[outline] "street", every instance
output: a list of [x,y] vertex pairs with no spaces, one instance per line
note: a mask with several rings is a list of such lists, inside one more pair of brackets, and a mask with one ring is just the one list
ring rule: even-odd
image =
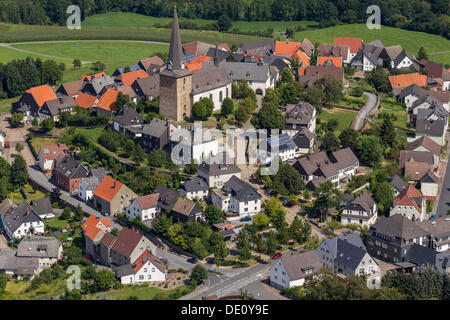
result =
[[444,176],[440,193],[438,206],[436,212],[436,216],[438,217],[445,216],[450,208],[450,171],[449,164],[450,162],[447,160],[445,176]]
[[377,101],[377,96],[374,94],[367,92],[363,92],[365,93],[363,94],[367,96],[367,100],[366,103],[363,107],[359,112],[354,123],[354,129],[357,130],[361,129],[364,120],[369,114],[376,105]]

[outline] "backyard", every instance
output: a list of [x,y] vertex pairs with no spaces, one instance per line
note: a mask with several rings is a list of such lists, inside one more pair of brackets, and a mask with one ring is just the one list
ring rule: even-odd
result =
[[353,120],[356,116],[357,115],[357,111],[349,111],[335,108],[333,109],[325,109],[318,115],[318,119],[319,119],[326,122],[332,119],[336,119],[337,120],[339,124],[335,132],[338,136],[340,132],[345,129],[350,127],[351,124]]

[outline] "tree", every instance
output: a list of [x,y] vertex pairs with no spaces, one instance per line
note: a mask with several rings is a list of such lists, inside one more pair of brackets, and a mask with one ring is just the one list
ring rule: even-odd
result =
[[22,113],[17,112],[13,114],[12,113],[11,120],[11,126],[15,128],[19,127],[23,127],[24,125],[23,121],[24,117],[24,114]]
[[267,129],[265,130],[276,129],[283,130],[286,125],[286,119],[278,107],[270,103],[263,103],[263,104],[260,110],[253,118],[251,122],[256,129]]
[[195,280],[197,284],[199,284],[203,283],[203,281],[208,279],[208,273],[206,269],[200,264],[198,264],[192,269],[191,273],[190,278],[191,281]]
[[331,181],[327,181],[320,184],[314,192],[315,199],[313,205],[314,210],[322,216],[323,212],[328,213],[328,209],[336,207],[340,204],[340,200],[341,192],[337,189],[336,189]]
[[380,141],[378,137],[374,136],[361,135],[357,140],[356,149],[359,159],[365,162],[369,163],[373,165],[379,162],[381,158],[383,153],[383,149],[381,145]]
[[51,117],[50,117],[41,122],[41,123],[40,127],[42,131],[47,132],[51,131],[54,127],[55,126],[54,119]]
[[350,128],[347,128],[340,132],[339,138],[340,142],[343,147],[349,147],[353,149],[355,148],[357,140],[359,136],[359,132],[354,129]]
[[210,117],[212,115],[214,108],[214,103],[210,98],[204,97],[199,100],[202,101],[205,106],[206,110],[206,118]]
[[106,269],[103,269],[95,273],[94,280],[94,286],[97,292],[98,291],[107,291],[117,283],[114,273]]
[[276,237],[276,234],[272,231],[270,231],[267,236],[266,245],[266,252],[269,256],[273,256],[275,254],[278,247],[278,241]]
[[383,122],[379,128],[378,132],[381,139],[386,145],[393,146],[396,138],[396,134],[394,126],[390,118],[391,117],[384,117],[384,118]]
[[122,110],[124,106],[128,104],[130,100],[129,95],[125,94],[124,94],[120,91],[119,91],[115,102],[116,112],[118,113]]
[[374,199],[376,202],[381,212],[385,212],[390,209],[393,203],[394,199],[394,190],[392,184],[389,183],[385,181],[376,184],[373,194]]
[[15,147],[15,150],[20,153],[24,148],[22,145],[23,144],[17,143]]
[[71,211],[69,207],[65,207],[62,212],[61,217],[64,220],[69,220],[71,217]]
[[298,216],[295,216],[295,217],[288,229],[290,239],[292,239],[301,244],[305,242],[308,238],[311,232],[311,228],[310,224],[306,221],[303,222]]
[[[271,184],[270,188],[273,192],[284,195],[297,194],[301,191],[305,189],[305,183],[303,179],[297,170],[287,163],[280,163],[277,173],[273,175]],[[279,158],[275,158],[273,161],[279,161]]]
[[134,150],[133,157],[132,155],[132,160],[136,162],[136,163],[140,163],[143,162],[146,156],[145,152],[144,151],[140,145],[139,143],[136,143]]
[[104,71],[106,67],[104,63],[100,61],[97,61],[93,63],[91,69],[94,72],[100,72]]
[[150,166],[159,167],[163,167],[164,164],[166,159],[166,155],[164,151],[161,149],[153,149],[150,153],[148,159],[149,164]]
[[267,228],[270,222],[270,218],[265,214],[262,212],[260,212],[254,216],[253,219],[253,224],[259,228],[260,229],[262,229]]
[[342,82],[337,80],[331,76],[327,76],[314,83],[315,86],[319,86],[323,89],[324,95],[324,100],[328,105],[332,102],[336,103],[340,101],[343,95],[342,90],[343,90],[343,86]]
[[325,123],[325,127],[326,131],[334,131],[338,128],[339,124],[339,121],[336,119],[333,118],[331,119]]
[[154,228],[155,232],[161,235],[166,235],[172,225],[172,217],[170,217],[165,214],[162,214],[164,215],[160,216],[155,224]]
[[193,158],[191,161],[191,163],[185,165],[184,169],[182,170],[187,174],[193,174],[197,173],[198,168],[198,164],[195,163]]
[[223,222],[223,212],[218,208],[215,205],[211,204],[206,209],[204,213],[205,213],[206,220],[211,224],[213,224]]
[[295,81],[291,71],[288,67],[286,67],[282,70],[281,75],[281,82],[283,83],[287,83]]
[[333,132],[328,132],[322,137],[321,142],[322,142],[319,149],[322,151],[325,151],[329,153],[334,152],[340,149],[340,143],[337,138]]
[[271,197],[273,198],[267,200],[264,204],[264,210],[270,218],[276,228],[280,228],[285,221],[285,217],[286,213],[284,208],[280,200],[274,197]]
[[225,14],[220,16],[219,15],[218,21],[219,31],[224,32],[222,31],[227,31],[231,28],[232,24],[232,22],[229,16]]
[[226,97],[223,101],[221,107],[221,112],[222,116],[226,117],[234,112],[234,104],[231,98]]
[[195,102],[192,107],[192,113],[196,118],[201,119],[206,119],[207,117],[207,111],[206,106],[203,101],[199,100],[200,101]]
[[78,59],[74,59],[73,62],[73,66],[75,69],[79,69],[81,66],[81,61]]
[[248,245],[247,245],[240,248],[238,257],[241,262],[244,263],[249,260],[250,260],[252,256],[249,248]]
[[428,55],[424,47],[422,45],[419,50],[418,55],[417,57],[419,61],[423,59],[427,60],[428,59]]
[[12,185],[16,188],[17,188],[21,187],[27,183],[28,179],[28,174],[27,165],[24,159],[21,155],[20,155],[15,158],[11,167],[11,172],[10,181]]
[[379,92],[381,92],[386,93],[390,91],[390,84],[388,78],[388,73],[383,68],[377,67],[377,68],[371,71],[368,76],[368,82]]
[[251,115],[251,114],[248,109],[244,104],[240,103],[238,105],[237,111],[236,109],[235,116],[236,120],[243,124],[247,122]]
[[124,146],[124,150],[126,153],[127,157],[129,157],[134,153],[135,147],[135,143],[131,140],[127,140]]
[[219,266],[225,257],[226,258],[229,254],[229,250],[226,246],[226,245],[225,241],[221,240],[223,241],[219,241],[213,248],[214,257],[214,261],[217,266]]

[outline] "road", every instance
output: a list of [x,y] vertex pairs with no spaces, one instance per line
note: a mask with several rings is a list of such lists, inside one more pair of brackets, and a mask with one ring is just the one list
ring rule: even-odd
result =
[[367,96],[367,100],[365,105],[361,109],[358,114],[354,123],[354,129],[357,130],[361,129],[363,125],[364,119],[369,115],[372,110],[376,105],[377,101],[377,96],[374,94],[368,92],[364,92],[364,96],[365,94]]
[[448,157],[446,161],[447,162],[446,167],[445,174],[442,185],[441,190],[439,197],[439,201],[438,206],[436,212],[436,216],[441,217],[441,216],[445,216],[450,208],[450,171]]

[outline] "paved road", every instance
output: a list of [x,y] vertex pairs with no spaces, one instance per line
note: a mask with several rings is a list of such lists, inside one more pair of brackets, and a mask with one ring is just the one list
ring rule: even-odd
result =
[[377,96],[374,94],[368,92],[364,92],[364,94],[368,97],[365,105],[361,109],[358,114],[355,121],[354,125],[354,129],[357,130],[361,129],[363,125],[364,119],[369,115],[372,110],[376,105],[377,100]]
[[446,170],[439,198],[438,208],[437,206],[436,214],[438,217],[446,215],[448,210],[450,210],[450,169],[449,164],[450,162],[447,158]]

